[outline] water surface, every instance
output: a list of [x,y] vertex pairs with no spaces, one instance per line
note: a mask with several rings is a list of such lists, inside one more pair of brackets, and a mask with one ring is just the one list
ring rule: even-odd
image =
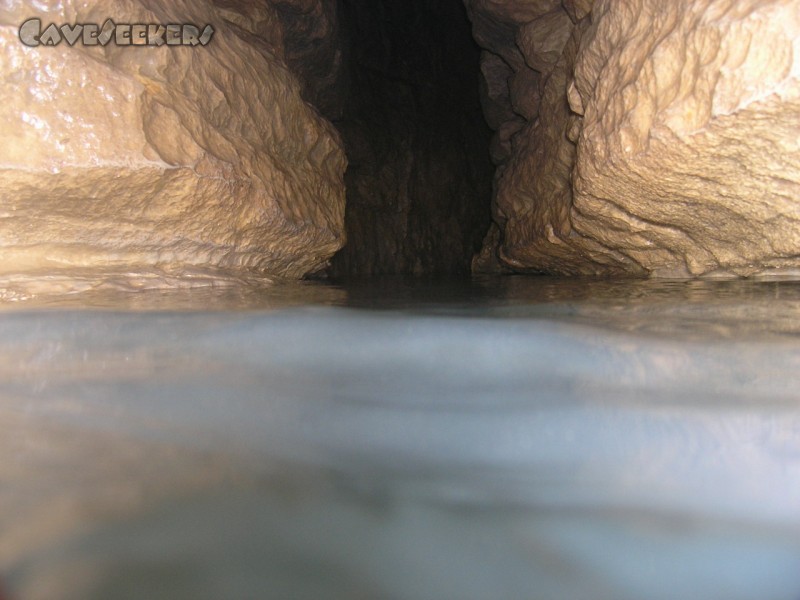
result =
[[507,277],[458,282],[407,282],[392,280],[335,286],[312,283],[207,287],[170,291],[89,289],[77,294],[35,295],[0,308],[0,488],[0,576],[11,598],[256,598],[519,599],[800,598],[800,283],[789,281],[616,281]]

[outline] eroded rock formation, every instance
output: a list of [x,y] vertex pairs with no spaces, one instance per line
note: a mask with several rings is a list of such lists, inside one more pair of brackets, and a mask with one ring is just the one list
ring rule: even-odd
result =
[[491,232],[481,258],[484,269],[495,245],[501,261],[518,269],[573,274],[619,273],[664,276],[747,274],[800,267],[800,54],[800,2],[793,0],[595,0],[466,0],[477,41],[486,49],[482,58],[484,112],[495,133],[491,152],[497,169],[494,208],[498,228]]
[[[101,2],[5,2],[0,9],[0,71],[3,81],[0,103],[3,143],[0,150],[0,276],[36,273],[54,274],[87,267],[135,273],[154,269],[181,280],[212,270],[296,277],[320,267],[344,243],[344,154],[336,130],[301,98],[299,83],[287,67],[280,19],[274,3],[196,0],[109,0]],[[17,36],[21,22],[38,16],[44,24],[102,23],[109,17],[117,23],[182,23],[211,24],[215,30],[213,41],[202,47],[70,46],[26,47]]]
[[[155,282],[212,281],[220,274],[297,277],[324,269],[349,234],[350,241],[327,271],[334,275],[463,273],[487,228],[491,172],[481,111],[494,133],[490,149],[495,172],[492,226],[472,267],[571,274],[742,275],[797,268],[800,264],[800,0],[464,0],[466,15],[459,0],[272,0],[256,3],[234,0],[106,0],[96,3],[14,0],[0,7],[1,72],[4,79],[0,108],[0,278],[68,278],[79,271],[87,282],[99,271],[149,277]],[[47,23],[193,23],[215,27],[214,41],[201,47],[25,46],[18,37],[20,23],[37,16]],[[470,33],[484,50],[479,58]]]

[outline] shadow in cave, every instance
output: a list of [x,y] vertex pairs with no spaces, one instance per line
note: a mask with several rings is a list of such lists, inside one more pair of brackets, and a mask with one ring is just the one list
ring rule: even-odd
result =
[[440,276],[468,276],[472,257],[478,251],[489,224],[493,166],[489,158],[490,131],[482,115],[478,89],[480,51],[472,38],[470,23],[461,0],[342,0],[338,3],[344,61],[341,114],[327,115],[343,137],[349,164],[345,177],[347,191],[346,228],[348,243],[333,259],[324,276],[337,280],[385,275]]

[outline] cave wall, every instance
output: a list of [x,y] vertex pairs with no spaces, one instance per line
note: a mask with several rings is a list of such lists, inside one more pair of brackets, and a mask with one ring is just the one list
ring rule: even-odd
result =
[[[0,157],[0,278],[107,271],[163,282],[197,280],[217,270],[262,277],[364,276],[394,273],[422,275],[466,273],[490,221],[494,219],[472,269],[588,274],[682,276],[797,272],[800,253],[800,0],[404,0],[266,0],[257,4],[236,0],[106,0],[93,2],[6,2],[0,10],[3,142]],[[110,14],[118,22],[214,24],[215,40],[203,48],[93,46],[25,47],[17,37],[21,21],[37,15],[46,23],[103,22]]]
[[[89,3],[56,0],[45,2],[4,2],[0,8],[0,70],[4,82],[0,99],[3,142],[0,146],[0,273],[4,283],[52,280],[59,272],[93,286],[108,272],[140,279],[135,285],[185,284],[220,273],[297,278],[320,267],[344,242],[344,153],[337,131],[300,97],[301,84],[287,66],[279,8],[269,2],[254,3],[235,0],[107,0]],[[192,23],[213,25],[215,35],[205,47],[155,47],[67,45],[27,47],[17,38],[20,24],[33,16],[48,23],[102,23],[111,16],[116,23]]]
[[[349,163],[345,176],[347,191],[346,227],[348,243],[333,259],[329,274],[336,277],[393,274],[428,275],[468,274],[472,255],[476,252],[489,225],[492,169],[487,152],[490,133],[483,120],[478,94],[478,49],[470,36],[470,24],[459,0],[341,0],[338,4],[337,34],[340,40],[339,53],[324,52],[329,58],[317,62],[331,66],[325,73],[335,73],[321,94],[320,86],[307,90],[312,98],[327,97],[327,102],[314,101],[342,134]],[[303,81],[319,81],[318,74]]]
[[800,90],[800,2],[792,0],[595,0],[466,0],[476,39],[482,46],[483,101],[486,118],[494,130],[492,155],[497,167],[493,207],[496,226],[487,238],[477,269],[492,269],[502,265],[522,271],[542,271],[566,274],[627,274],[663,276],[732,275],[795,271],[800,264]]

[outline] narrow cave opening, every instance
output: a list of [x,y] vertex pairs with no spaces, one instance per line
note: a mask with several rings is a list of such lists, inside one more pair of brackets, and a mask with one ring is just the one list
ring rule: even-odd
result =
[[[345,227],[348,241],[325,270],[314,275],[337,279],[364,278],[386,275],[465,277],[490,225],[491,184],[494,168],[489,157],[490,130],[483,116],[479,96],[480,50],[472,36],[471,24],[462,0],[338,0],[334,21],[339,29],[319,43],[337,46],[341,64],[334,66],[335,83],[322,90],[318,73],[305,75],[305,93],[340,133],[347,154]],[[304,49],[295,48],[297,62],[309,51],[307,34]],[[283,21],[292,21],[287,13]]]

